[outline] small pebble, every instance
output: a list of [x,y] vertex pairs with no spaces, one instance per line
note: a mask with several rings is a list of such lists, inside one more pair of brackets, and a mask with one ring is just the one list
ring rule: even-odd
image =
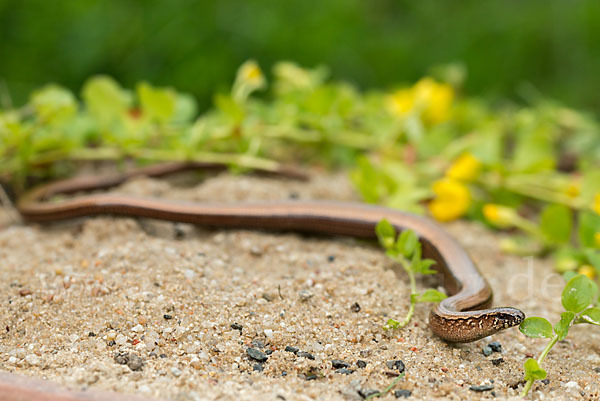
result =
[[259,362],[265,362],[268,358],[268,356],[263,352],[257,349],[248,347],[246,351],[248,356],[253,359]]
[[541,381],[544,385],[548,385],[550,382],[550,380],[546,378],[546,379],[541,380]]
[[285,349],[286,352],[291,352],[295,354],[299,351],[299,349],[295,347],[291,346],[286,346]]
[[310,290],[304,289],[300,291],[299,292],[298,294],[301,301],[306,301],[314,296],[314,294],[309,291]]
[[158,355],[160,356],[159,357],[163,359],[167,358],[167,355],[163,353],[162,353]]
[[122,334],[118,334],[115,340],[115,343],[118,345],[125,345],[127,341],[127,337]]
[[351,311],[356,313],[360,312],[361,308],[359,304],[357,303],[359,302],[355,302],[355,303],[351,305]]
[[495,387],[492,385],[481,385],[477,386],[470,386],[469,390],[476,392],[482,392],[491,390]]
[[331,262],[335,261],[335,256],[333,255],[329,255],[327,259],[329,261],[327,262]]
[[26,288],[24,288],[19,291],[20,296],[26,296],[31,294],[32,292],[32,291]]
[[494,352],[502,352],[502,347],[500,342],[495,341],[488,344],[488,345],[492,350]]
[[114,356],[113,360],[119,364],[123,365],[127,364],[128,360],[128,353],[119,353]]
[[166,321],[167,320],[173,319],[173,316],[169,314],[164,314],[163,317]]
[[332,367],[335,369],[345,368],[349,368],[350,366],[350,364],[344,361],[340,360],[332,360]]
[[315,360],[315,358],[313,354],[307,352],[301,351],[303,352],[297,352],[297,354],[296,355],[300,357],[304,357],[311,360]]
[[357,367],[363,369],[367,366],[367,362],[362,360],[358,360],[356,364],[357,364]]
[[139,324],[135,326],[130,330],[137,333],[142,332],[144,331],[144,327],[140,324]]
[[257,363],[253,365],[253,371],[255,371],[262,372],[264,369],[264,365],[261,363]]
[[600,367],[596,367],[595,369],[594,367],[594,370],[596,373],[600,373]]
[[273,330],[269,329],[265,329],[264,332],[265,336],[268,338],[273,338]]
[[405,368],[403,361],[399,360],[391,360],[386,362],[386,367],[387,365],[388,369],[396,369],[400,373],[404,372]]
[[395,391],[394,392],[394,396],[397,398],[407,398],[411,396],[412,394],[413,393],[409,390],[403,389],[399,389]]
[[129,359],[127,363],[127,366],[133,371],[141,371],[143,367],[143,359],[137,355],[132,353],[129,354]]
[[493,351],[491,347],[489,346],[485,346],[482,348],[482,352],[484,356],[488,356],[492,354]]
[[96,334],[93,332],[89,332],[88,335],[90,337],[96,337]]
[[30,365],[35,366],[39,365],[40,361],[38,357],[34,354],[29,354],[25,357],[25,361]]
[[336,368],[335,373],[341,374],[345,374],[348,375],[354,373],[354,370],[345,368],[339,368],[341,369],[337,369]]
[[241,334],[243,327],[241,324],[237,323],[234,323],[229,326],[232,328],[232,329],[240,331]]
[[173,375],[173,376],[177,377],[181,376],[182,372],[180,369],[173,367],[172,369],[171,367],[171,372]]
[[495,359],[491,360],[491,361],[494,366],[499,366],[503,361],[504,363],[504,359],[502,358],[499,358]]
[[373,389],[360,389],[359,391],[358,389],[358,394],[364,399],[375,394],[380,393],[379,390]]
[[260,340],[256,339],[253,339],[251,343],[254,347],[258,348],[262,348],[261,349],[265,347],[264,343]]

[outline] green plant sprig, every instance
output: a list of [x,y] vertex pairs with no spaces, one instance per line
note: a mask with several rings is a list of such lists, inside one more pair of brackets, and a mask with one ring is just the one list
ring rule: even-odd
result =
[[436,263],[432,259],[422,259],[422,247],[416,234],[411,230],[404,230],[397,235],[396,230],[389,221],[383,219],[376,225],[376,233],[380,243],[386,251],[386,255],[400,264],[409,277],[411,293],[410,294],[410,305],[406,316],[400,321],[393,319],[389,319],[383,329],[395,329],[405,327],[411,320],[417,303],[438,302],[446,298],[446,295],[434,289],[428,289],[421,293],[417,292],[416,283],[416,274],[430,275],[438,272],[430,268]]
[[577,275],[570,279],[563,290],[561,299],[565,312],[561,313],[561,318],[553,327],[549,321],[540,317],[529,317],[520,324],[520,331],[527,336],[533,338],[546,338],[550,340],[540,355],[537,360],[532,358],[528,359],[524,364],[526,385],[521,393],[522,398],[526,396],[536,380],[544,380],[548,373],[540,367],[554,345],[559,341],[565,339],[572,325],[586,323],[600,326],[600,309],[598,305],[598,287],[594,282],[584,275]]

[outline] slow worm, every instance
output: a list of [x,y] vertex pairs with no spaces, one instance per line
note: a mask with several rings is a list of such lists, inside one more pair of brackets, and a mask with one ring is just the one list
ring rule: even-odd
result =
[[[222,204],[185,203],[112,194],[108,193],[85,195],[56,202],[47,201],[53,195],[113,187],[132,177],[141,175],[158,176],[185,169],[196,168],[198,164],[167,163],[138,169],[125,173],[106,176],[78,177],[49,184],[30,191],[19,199],[17,206],[25,220],[31,222],[46,222],[85,216],[106,214],[143,217],[217,227],[281,230],[370,238],[375,237],[375,225],[385,217],[399,230],[410,229],[416,232],[423,246],[423,256],[436,260],[436,266],[449,297],[435,306],[430,313],[429,326],[434,333],[443,339],[452,342],[468,342],[477,340],[521,323],[525,316],[520,310],[508,307],[490,308],[492,301],[492,290],[469,256],[456,241],[438,226],[426,218],[395,210],[363,204],[319,201],[285,201],[262,203]],[[295,171],[289,170],[278,172],[284,175],[300,177]]]

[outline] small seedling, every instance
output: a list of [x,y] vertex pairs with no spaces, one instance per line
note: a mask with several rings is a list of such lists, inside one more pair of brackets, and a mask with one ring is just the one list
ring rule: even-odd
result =
[[411,230],[403,230],[398,236],[395,229],[387,220],[383,219],[376,225],[376,233],[379,241],[386,251],[386,255],[401,265],[409,277],[411,290],[409,310],[405,318],[400,321],[389,319],[383,329],[395,329],[404,327],[409,323],[414,313],[416,303],[438,302],[446,298],[446,295],[434,289],[428,289],[421,293],[417,293],[416,282],[416,274],[430,275],[438,272],[430,268],[436,263],[432,259],[422,259],[421,244],[416,234]]
[[522,398],[527,395],[535,381],[546,379],[547,373],[541,365],[553,346],[559,341],[565,339],[572,324],[589,324],[600,325],[600,309],[598,305],[598,287],[594,282],[584,275],[576,275],[568,281],[562,293],[561,299],[565,312],[561,313],[561,318],[553,327],[548,320],[538,317],[529,317],[520,324],[520,331],[527,336],[533,338],[546,338],[551,339],[540,355],[537,360],[531,358],[526,361],[524,365],[526,384],[521,394]]

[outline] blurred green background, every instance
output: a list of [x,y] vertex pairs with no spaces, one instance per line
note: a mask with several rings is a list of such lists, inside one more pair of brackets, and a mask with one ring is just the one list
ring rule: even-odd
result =
[[267,70],[275,61],[286,59],[308,66],[329,65],[333,78],[349,80],[361,87],[389,87],[395,83],[413,81],[427,73],[432,66],[452,62],[463,62],[468,72],[465,91],[470,94],[518,99],[521,88],[531,84],[543,95],[558,99],[568,104],[597,112],[600,108],[600,0],[466,1],[333,0],[325,1],[290,0],[278,1],[256,0],[229,0],[207,1],[175,0],[166,1],[146,0],[0,0],[0,89],[9,94],[15,104],[22,104],[32,90],[47,82],[56,82],[78,91],[85,79],[94,74],[107,72],[128,87],[143,79],[159,85],[170,85],[198,96],[202,108],[209,105],[213,93],[229,87],[237,67],[247,58],[254,58]]

